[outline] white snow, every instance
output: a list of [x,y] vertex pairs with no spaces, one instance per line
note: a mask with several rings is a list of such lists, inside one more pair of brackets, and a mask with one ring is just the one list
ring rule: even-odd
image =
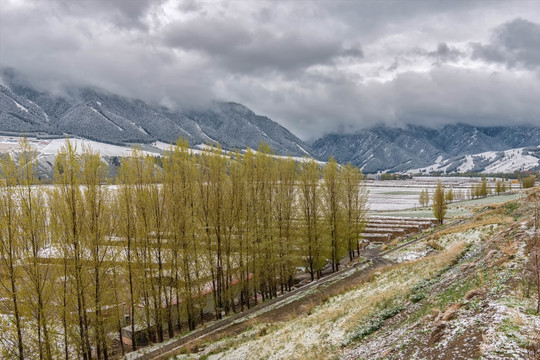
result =
[[305,149],[298,144],[296,144],[299,149],[308,156],[311,156]]
[[[525,148],[517,148],[499,152],[491,151],[465,156],[465,162],[460,165],[456,170],[463,173],[472,170],[475,166],[475,160],[477,160],[492,162],[486,166],[483,172],[488,173],[506,173],[513,172],[517,170],[528,170],[537,166],[540,164],[540,159],[537,158],[531,155],[525,155],[524,152]],[[407,173],[429,172],[438,171],[445,172],[452,163],[452,162],[448,160],[442,161],[442,157],[440,155],[432,165],[422,168],[410,170]]]
[[140,126],[136,124],[135,125],[141,133],[148,135],[148,132],[145,130]]
[[[83,146],[89,146],[93,150],[97,152],[103,156],[129,156],[132,152],[132,148],[102,143],[90,140],[82,139],[68,139],[76,149],[77,153],[82,153],[83,149]],[[66,139],[53,139],[46,146],[41,149],[41,154],[51,154],[53,155],[59,152],[62,147],[66,144]],[[143,151],[143,153],[154,154],[154,153]]]
[[532,168],[539,165],[539,159],[530,155],[523,155],[523,148],[519,149],[514,149],[505,151],[502,159],[498,160],[486,167],[486,172],[512,172],[516,170],[524,170]]
[[124,129],[123,129],[115,123],[113,122],[109,119],[104,116],[98,111],[95,108],[91,107],[91,111],[92,110],[101,117],[107,121],[112,124],[118,129],[121,131],[124,131]]
[[203,136],[209,140],[210,142],[214,143],[218,143],[218,142],[210,137],[203,131],[202,130],[198,124],[195,124],[197,128]]
[[17,102],[18,101],[13,100],[18,109],[27,113],[29,112],[28,109],[23,106]]
[[463,164],[459,166],[458,171],[463,173],[472,170],[474,167],[474,163],[473,159],[471,155],[467,155]]

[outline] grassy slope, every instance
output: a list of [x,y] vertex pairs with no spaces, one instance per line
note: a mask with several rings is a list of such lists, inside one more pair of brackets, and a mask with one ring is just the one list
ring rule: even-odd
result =
[[286,319],[257,321],[246,331],[239,335],[208,344],[198,354],[182,355],[177,358],[246,359],[322,359],[332,358],[365,359],[387,358],[391,359],[522,358],[526,355],[526,347],[540,327],[533,299],[525,296],[526,281],[520,280],[527,255],[525,244],[530,237],[530,205],[510,203],[487,211],[475,222],[454,227],[393,254],[391,260],[398,263],[388,267],[375,269],[360,285],[339,295],[327,298],[322,304],[304,309],[305,316],[292,316]]

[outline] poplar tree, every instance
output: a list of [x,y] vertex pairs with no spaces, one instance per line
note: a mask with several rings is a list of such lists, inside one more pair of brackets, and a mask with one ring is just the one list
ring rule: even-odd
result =
[[439,179],[437,186],[433,195],[433,213],[435,217],[439,222],[442,226],[447,210],[447,206],[445,196],[445,191],[440,180]]
[[451,203],[454,199],[454,193],[452,188],[451,188],[447,190],[445,194],[445,200],[448,202],[446,203]]
[[229,171],[230,185],[230,191],[228,211],[227,234],[226,258],[227,260],[227,274],[226,279],[228,291],[227,296],[228,306],[232,308],[232,311],[236,311],[235,298],[237,292],[233,287],[234,282],[240,291],[238,302],[242,311],[246,300],[243,288],[246,279],[244,275],[246,261],[245,256],[244,221],[246,208],[244,175],[245,171],[243,164],[241,160],[241,154],[237,151],[229,153],[230,159]]
[[276,276],[277,249],[275,239],[275,228],[274,219],[276,175],[275,163],[271,149],[266,144],[261,143],[255,156],[255,161],[256,201],[259,201],[258,211],[258,233],[256,250],[259,254],[260,259],[259,264],[260,268],[257,272],[263,302],[267,297],[271,298],[277,295]]
[[298,262],[299,249],[296,245],[298,241],[297,231],[295,221],[297,209],[296,195],[297,163],[290,157],[278,162],[278,177],[276,201],[275,209],[276,213],[278,247],[278,261],[280,286],[281,294],[286,289],[290,291],[291,289],[295,266]]
[[[57,237],[63,245],[64,253],[64,331],[68,331],[66,320],[66,308],[69,296],[68,291],[74,291],[76,302],[78,338],[77,344],[83,360],[91,360],[91,352],[88,317],[86,312],[87,306],[87,284],[86,273],[83,268],[86,251],[84,240],[81,233],[85,214],[82,200],[81,183],[80,179],[81,165],[80,158],[77,154],[75,147],[67,139],[65,144],[57,154],[55,168],[55,189],[53,196],[56,200],[55,212],[58,224],[57,231]],[[65,344],[65,356],[69,357],[67,350],[69,344]]]
[[420,205],[424,207],[428,205],[429,201],[429,194],[427,189],[425,189],[420,192],[419,201]]
[[343,204],[345,215],[345,233],[348,251],[351,262],[354,257],[354,251],[356,248],[358,256],[360,251],[360,241],[361,235],[365,227],[365,219],[367,196],[367,191],[364,184],[364,176],[358,168],[347,164],[343,169],[342,175],[343,179],[344,195],[344,200]]
[[255,155],[249,147],[242,158],[244,173],[244,183],[246,198],[246,208],[248,209],[244,214],[244,222],[245,256],[245,265],[243,290],[247,303],[249,309],[251,305],[251,295],[252,293],[255,306],[258,302],[257,295],[257,284],[254,278],[250,280],[250,275],[257,276],[258,253],[256,252],[257,244],[259,240],[259,230],[258,221],[260,210],[260,202],[258,198],[256,174]]
[[93,274],[92,280],[94,317],[93,321],[94,327],[95,347],[98,360],[108,360],[108,353],[106,337],[106,332],[102,310],[104,293],[107,269],[105,263],[108,247],[104,245],[106,237],[111,232],[110,221],[112,214],[109,210],[109,196],[108,191],[103,185],[106,179],[107,165],[102,162],[98,153],[92,152],[91,148],[83,148],[83,153],[80,160],[82,165],[81,180],[84,185],[83,200],[83,207],[85,215],[81,231],[88,246],[90,257],[90,270]]
[[16,267],[16,263],[20,261],[23,250],[23,245],[20,241],[18,226],[20,219],[18,212],[18,205],[16,201],[17,171],[16,165],[11,155],[7,154],[1,161],[2,172],[4,177],[0,193],[0,259],[2,262],[2,268],[6,269],[6,276],[0,277],[0,282],[9,295],[12,306],[12,311],[14,319],[16,335],[16,339],[11,339],[16,345],[17,350],[7,349],[5,353],[16,352],[16,357],[21,360],[25,358],[23,342],[21,318],[21,307],[20,300],[18,296],[19,290],[19,282],[22,281],[20,274]]
[[[198,278],[197,271],[193,271],[198,267],[199,256],[196,236],[195,209],[196,189],[195,182],[197,175],[194,160],[189,152],[187,140],[179,140],[176,145],[171,147],[165,155],[163,163],[164,169],[164,190],[166,194],[166,204],[170,237],[172,235],[172,248],[171,252],[172,270],[176,291],[175,295],[176,301],[177,328],[181,329],[181,316],[186,313],[188,329],[195,329],[197,318],[197,312],[195,307],[194,294]],[[185,307],[180,309],[181,301]]]
[[33,298],[29,303],[32,315],[36,319],[39,357],[43,359],[52,359],[53,357],[49,332],[48,305],[51,289],[48,285],[51,280],[51,267],[41,265],[40,258],[40,252],[44,250],[48,241],[47,208],[43,192],[35,187],[38,182],[35,175],[34,168],[37,161],[37,154],[31,149],[29,141],[25,138],[20,141],[21,150],[18,167],[18,198],[20,205],[21,217],[20,221],[21,239],[28,249],[30,253],[23,266],[30,286],[25,287],[29,298]]
[[[134,267],[134,261],[136,265],[137,254],[134,248],[137,231],[136,226],[137,218],[135,212],[135,205],[134,176],[133,172],[135,167],[134,162],[138,161],[138,151],[134,149],[131,157],[123,157],[117,180],[117,184],[119,185],[118,192],[115,198],[116,207],[119,217],[118,236],[125,240],[126,248],[126,264],[128,277],[129,295],[129,304],[130,312],[129,316],[132,333],[134,335],[136,323],[135,305],[138,301],[135,284],[136,278]],[[137,348],[137,339],[132,335],[131,345],[134,352]]]
[[141,156],[135,151],[134,166],[135,211],[137,218],[137,256],[138,266],[141,271],[140,285],[144,303],[144,309],[147,328],[147,335],[161,343],[164,339],[162,298],[163,288],[163,258],[162,253],[163,247],[162,238],[163,234],[162,223],[163,200],[158,183],[161,179],[154,158],[148,155]]
[[339,166],[331,155],[323,171],[323,184],[322,191],[325,202],[323,207],[325,215],[326,228],[330,242],[330,246],[331,254],[330,258],[333,272],[338,271],[341,258],[344,254],[343,237],[341,233],[342,227],[341,220],[343,219],[342,210],[343,192]]
[[216,146],[209,152],[203,152],[200,156],[199,189],[200,187],[201,201],[202,223],[205,234],[205,245],[207,250],[206,254],[207,260],[210,265],[210,270],[216,319],[222,318],[223,304],[224,281],[223,254],[223,246],[226,217],[226,201],[225,197],[228,193],[228,185],[226,177],[226,169],[227,161],[222,152],[221,147]]
[[300,200],[302,212],[302,219],[301,223],[303,244],[302,249],[312,281],[317,277],[319,279],[322,275],[321,270],[324,265],[324,260],[325,250],[322,238],[321,203],[321,197],[319,184],[320,178],[320,171],[319,164],[313,159],[307,159],[302,163],[299,181],[300,195]]

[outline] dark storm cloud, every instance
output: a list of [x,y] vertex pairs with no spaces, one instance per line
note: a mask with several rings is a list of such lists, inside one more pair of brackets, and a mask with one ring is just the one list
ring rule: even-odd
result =
[[327,64],[337,57],[362,57],[363,53],[359,46],[351,47],[345,47],[339,39],[323,38],[318,38],[293,30],[281,34],[265,29],[252,29],[235,21],[226,21],[222,19],[205,18],[171,24],[165,29],[163,41],[166,45],[185,50],[192,50],[199,51],[219,61],[224,67],[233,72],[244,73],[262,70],[279,71],[288,71],[306,68],[312,65]]
[[[473,71],[447,66],[442,66],[425,73],[411,72],[401,73],[392,80],[384,83],[376,82],[359,85],[352,79],[343,78],[339,81],[321,87],[322,79],[301,79],[303,90],[288,93],[284,95],[275,95],[258,84],[239,82],[235,90],[250,102],[258,99],[261,109],[274,112],[278,118],[287,117],[295,120],[290,123],[290,128],[297,133],[311,133],[310,128],[317,123],[318,130],[322,133],[341,131],[349,132],[357,130],[362,127],[384,124],[392,126],[402,126],[411,123],[437,127],[449,123],[463,122],[479,125],[540,124],[540,107],[534,105],[540,97],[540,84],[535,77],[517,77],[511,74],[494,74],[490,71]],[[317,97],[309,89],[318,87]]]
[[214,99],[239,102],[279,122],[304,139],[314,138],[333,131],[353,131],[379,123],[402,125],[409,122],[437,126],[444,123],[463,122],[478,125],[522,123],[540,123],[538,110],[540,49],[540,4],[536,2],[474,1],[263,1],[135,0],[131,1],[5,0],[0,8],[0,67],[13,69],[40,89],[60,92],[67,87],[98,86],[111,92],[173,107],[201,106]]
[[473,44],[474,50],[473,57],[477,59],[482,59],[491,62],[503,63],[511,67],[517,67],[522,66],[530,68],[540,68],[540,24],[519,18],[502,25],[495,30],[490,43],[486,44]]
[[433,51],[428,53],[429,56],[431,56],[439,61],[444,62],[448,61],[457,60],[462,54],[462,52],[457,49],[453,47],[447,46],[449,45],[443,42],[438,44],[437,49]]

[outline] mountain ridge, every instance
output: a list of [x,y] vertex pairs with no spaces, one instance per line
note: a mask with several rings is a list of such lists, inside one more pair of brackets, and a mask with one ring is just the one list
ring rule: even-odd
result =
[[361,130],[351,134],[327,134],[308,145],[284,127],[266,116],[259,115],[240,103],[214,101],[204,108],[177,110],[158,105],[149,104],[139,99],[129,98],[91,87],[73,89],[61,95],[40,91],[20,81],[14,73],[2,72],[4,85],[0,85],[0,132],[12,134],[37,134],[53,136],[77,136],[96,141],[119,145],[138,143],[147,144],[158,141],[169,143],[183,137],[194,147],[200,144],[218,143],[225,149],[258,148],[261,142],[268,144],[278,155],[307,156],[326,161],[331,156],[341,163],[350,163],[369,173],[385,171],[390,172],[432,171],[455,172],[465,169],[480,172],[497,167],[511,170],[526,170],[540,168],[534,159],[539,158],[540,126],[506,126],[483,127],[460,123],[432,127],[410,124],[400,128],[381,125]]
[[[403,129],[384,126],[379,126],[359,131],[354,134],[329,134],[317,140],[311,144],[313,150],[318,157],[325,158],[331,155],[343,163],[350,163],[359,167],[366,172],[391,171],[408,171],[414,169],[426,168],[436,163],[438,158],[442,157],[439,161],[452,159],[456,161],[461,157],[489,152],[502,152],[513,149],[524,148],[533,148],[540,145],[540,127],[528,126],[494,127],[480,127],[460,123],[445,125],[439,128],[433,128],[417,125],[408,125]],[[478,166],[479,171],[484,170]],[[538,153],[533,151],[533,156]]]
[[8,86],[0,85],[0,131],[4,132],[33,134],[40,133],[60,136],[67,134],[112,144],[149,143],[157,141],[174,142],[180,137],[187,139],[191,146],[209,143],[219,143],[224,149],[244,148],[248,147],[257,149],[261,142],[267,143],[278,155],[313,156],[310,147],[288,130],[267,117],[258,115],[243,105],[231,102],[212,102],[208,108],[183,111],[178,111],[109,93],[93,88],[84,88],[76,90],[65,96],[60,96],[38,91],[30,87],[8,82]]

